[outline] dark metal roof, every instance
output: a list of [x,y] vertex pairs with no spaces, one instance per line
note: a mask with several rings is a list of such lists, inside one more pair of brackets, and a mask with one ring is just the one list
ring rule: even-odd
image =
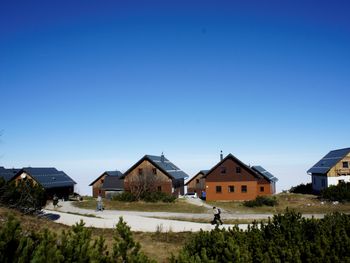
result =
[[117,171],[106,171],[105,173],[109,176],[118,176],[118,177],[122,175],[122,173],[120,171],[116,170]]
[[189,177],[189,176],[174,164],[167,159],[164,155],[160,156],[146,155],[145,157],[150,160],[154,163],[160,168],[166,172],[170,175],[175,179],[185,179]]
[[8,181],[14,177],[20,169],[14,169],[16,168],[9,169],[3,168],[5,167],[0,167],[0,177],[4,178],[5,181]]
[[252,166],[253,171],[254,170],[270,181],[277,182],[278,180],[278,178],[277,178],[267,171],[261,166]]
[[312,167],[306,172],[308,173],[321,174],[325,174],[342,159],[348,154],[350,153],[350,148],[343,148],[345,149],[340,149],[331,151],[326,155]]
[[24,168],[20,170],[18,174],[25,172],[29,175],[46,189],[60,187],[75,186],[73,185],[77,183],[75,181],[62,171],[59,171],[55,168],[35,168],[27,167],[29,168]]
[[104,182],[102,188],[104,190],[123,190],[124,188],[124,180],[122,179],[118,176],[106,176],[104,180]]
[[137,166],[142,162],[146,160],[150,161],[153,165],[165,173],[169,178],[177,180],[178,179],[185,179],[189,177],[189,176],[174,164],[167,159],[164,155],[158,156],[150,155],[146,155],[142,158],[130,168],[126,171],[122,177],[123,178],[127,175]]

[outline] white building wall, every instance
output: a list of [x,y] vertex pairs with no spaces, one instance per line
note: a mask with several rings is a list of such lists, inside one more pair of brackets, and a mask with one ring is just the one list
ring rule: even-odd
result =
[[350,182],[350,176],[348,175],[344,176],[330,177],[328,177],[328,186],[332,185],[336,185],[340,182],[338,181],[344,181],[346,183]]

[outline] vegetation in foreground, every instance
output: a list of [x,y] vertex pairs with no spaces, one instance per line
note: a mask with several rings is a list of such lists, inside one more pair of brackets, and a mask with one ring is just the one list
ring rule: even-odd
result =
[[180,263],[189,262],[285,262],[350,262],[350,250],[348,249],[350,244],[350,216],[338,213],[328,215],[323,219],[304,219],[299,212],[287,211],[284,215],[276,215],[266,223],[256,223],[249,227],[247,231],[241,231],[236,227],[228,230],[217,228],[209,232],[202,231],[193,235],[180,252],[178,256],[173,256],[170,262],[176,262]]
[[47,229],[37,232],[31,231],[23,231],[20,222],[12,216],[8,216],[0,228],[0,262],[8,263],[17,262],[98,262],[155,262],[150,259],[141,251],[141,247],[139,243],[134,241],[131,231],[122,218],[120,218],[115,230],[112,248],[110,253],[106,245],[103,235],[93,241],[91,229],[85,228],[83,222],[78,223],[67,231],[63,231],[60,235],[52,232]]
[[[197,233],[132,233],[126,224],[121,218],[113,234],[108,229],[95,229],[85,228],[82,222],[72,227],[64,227],[60,234],[57,229],[61,225],[46,221],[58,227],[51,227],[53,230],[41,229],[35,232],[35,227],[25,228],[23,220],[19,221],[12,216],[0,218],[2,222],[0,226],[0,262],[153,262],[157,260],[161,262],[297,262],[350,262],[350,256],[350,216],[338,213],[328,215],[323,219],[308,219],[302,218],[301,214],[291,211],[286,211],[285,214],[276,215],[266,223],[253,223],[246,232],[237,228],[225,229],[217,228],[209,232],[201,231]],[[152,244],[155,237],[165,242],[175,243],[182,249],[169,250],[161,245]],[[25,216],[33,219],[34,223],[42,225],[35,217]],[[136,241],[135,237],[145,241],[142,246]],[[156,257],[160,253],[166,253],[161,257]]]

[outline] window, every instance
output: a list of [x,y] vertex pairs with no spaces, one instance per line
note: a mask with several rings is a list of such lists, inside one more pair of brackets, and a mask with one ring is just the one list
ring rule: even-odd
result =
[[343,164],[343,168],[349,168],[349,164],[350,163],[346,162],[341,163]]
[[241,188],[241,192],[243,193],[247,193],[247,185],[242,185]]
[[228,187],[228,192],[233,193],[234,191],[234,187],[235,186],[231,185],[229,186]]
[[158,186],[157,189],[158,192],[161,192],[162,190],[161,186]]
[[260,192],[264,192],[264,186],[261,186],[260,188]]
[[138,174],[141,175],[143,174],[143,169],[141,168],[138,169]]
[[222,191],[222,187],[220,186],[216,186],[216,193],[221,193]]
[[221,174],[225,174],[226,172],[226,167],[221,167]]
[[152,169],[153,173],[153,174],[157,174],[157,169],[155,168]]
[[102,185],[104,183],[104,179],[102,179],[101,181]]
[[196,183],[198,184],[199,183],[199,179],[196,179]]
[[241,173],[241,167],[236,167],[236,173]]

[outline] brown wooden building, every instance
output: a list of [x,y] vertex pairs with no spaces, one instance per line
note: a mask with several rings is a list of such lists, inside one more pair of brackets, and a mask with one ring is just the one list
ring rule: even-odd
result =
[[[103,173],[91,183],[90,184],[89,186],[92,186],[92,193],[93,197],[97,198],[99,194],[103,197],[105,197],[105,193],[106,189],[109,190],[109,189],[106,184],[104,188],[105,178],[111,176],[121,178],[121,177],[123,174],[121,172],[116,170],[117,171],[106,171]],[[108,186],[110,180],[107,180]]]
[[53,195],[59,196],[57,198],[62,198],[67,200],[70,195],[74,193],[74,186],[76,183],[75,181],[62,171],[59,171],[55,168],[37,168],[30,167],[26,168],[20,169],[17,173],[11,180],[17,181],[22,180],[26,180],[30,181],[35,184],[38,184],[44,188],[46,195],[48,199],[52,199]]
[[171,162],[162,154],[161,156],[146,155],[137,162],[129,169],[125,172],[122,178],[124,178],[124,187],[125,191],[136,192],[139,188],[147,189],[147,191],[160,191],[168,194],[172,194],[177,196],[184,194],[184,181],[188,176],[188,175]]
[[210,170],[203,178],[205,180],[206,200],[210,201],[221,200],[250,200],[254,199],[259,195],[270,195],[275,193],[275,183],[277,179],[260,166],[249,167],[231,154],[230,154],[223,159],[221,154],[221,161]]
[[187,192],[192,192],[196,193],[198,197],[200,197],[202,196],[202,192],[205,191],[205,178],[203,178],[208,172],[210,170],[202,170],[199,172],[194,176],[185,184],[187,187]]

